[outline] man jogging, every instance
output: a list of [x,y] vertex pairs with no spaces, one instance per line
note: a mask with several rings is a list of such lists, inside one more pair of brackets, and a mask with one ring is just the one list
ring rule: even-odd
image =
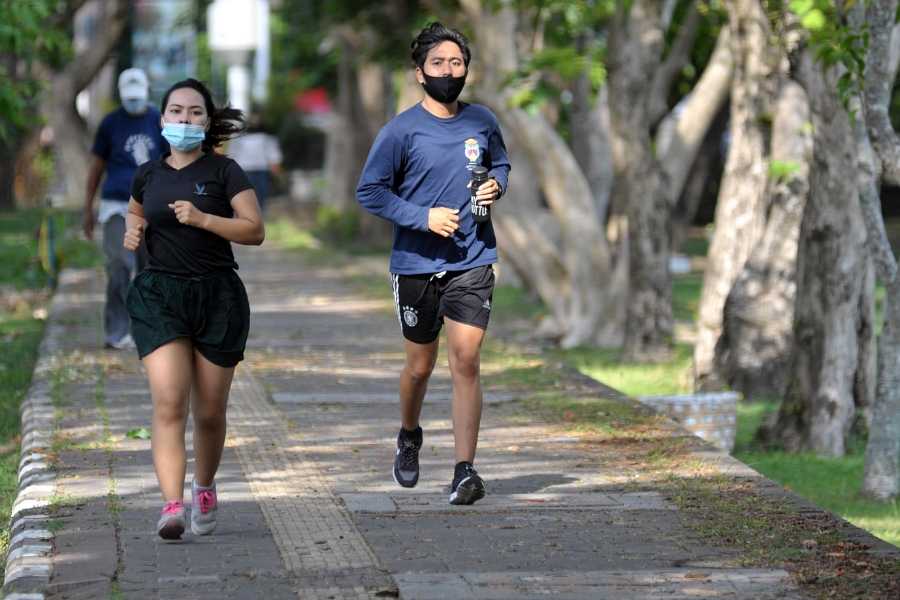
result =
[[470,184],[474,169],[485,167],[490,178],[473,192],[478,206],[489,207],[506,189],[510,164],[496,117],[486,107],[457,101],[464,85],[471,56],[467,40],[459,32],[434,22],[420,32],[411,45],[416,77],[426,93],[422,102],[393,118],[380,132],[371,149],[357,189],[358,200],[365,209],[394,223],[395,234],[390,264],[394,294],[405,344],[406,360],[400,379],[401,424],[393,470],[394,480],[403,487],[415,487],[419,477],[418,453],[424,439],[419,420],[427,385],[437,357],[439,332],[445,322],[453,390],[452,410],[456,461],[450,489],[450,504],[472,504],[485,495],[485,484],[473,466],[481,417],[480,349],[489,319],[494,282],[493,263],[498,262],[494,232],[490,222],[476,223],[470,209]]
[[[126,349],[134,347],[125,300],[128,287],[134,275],[144,267],[143,247],[134,252],[124,249],[125,222],[132,180],[139,166],[146,162],[160,158],[169,148],[161,133],[159,111],[148,105],[149,83],[144,71],[137,68],[128,68],[119,75],[118,84],[121,106],[106,116],[101,123],[94,140],[84,205],[83,230],[87,239],[93,239],[95,219],[102,225],[104,251],[107,276],[106,300],[104,309],[105,343],[106,348]],[[105,172],[106,177],[102,188],[98,213],[95,217],[94,204],[95,196]]]

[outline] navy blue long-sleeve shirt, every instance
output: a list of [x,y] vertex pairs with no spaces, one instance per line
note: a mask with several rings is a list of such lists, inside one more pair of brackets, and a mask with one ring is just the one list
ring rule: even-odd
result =
[[[371,148],[357,187],[357,199],[366,210],[394,223],[394,241],[390,264],[390,272],[407,275],[465,270],[497,262],[496,240],[490,221],[477,226],[470,212],[468,184],[473,166],[484,166],[505,192],[510,166],[497,118],[484,106],[460,102],[457,114],[449,118],[438,118],[419,104],[398,115],[383,127]],[[435,207],[459,208],[459,229],[448,239],[428,230],[428,210]]]

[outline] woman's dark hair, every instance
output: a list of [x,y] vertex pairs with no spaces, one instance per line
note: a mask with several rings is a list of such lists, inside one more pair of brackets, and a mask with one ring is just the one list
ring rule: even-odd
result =
[[459,46],[462,52],[465,65],[467,69],[471,58],[471,52],[467,40],[463,34],[456,30],[448,28],[438,22],[432,22],[425,27],[411,43],[412,52],[411,57],[415,65],[421,69],[424,65],[427,54],[434,47],[446,41],[454,42]]
[[172,85],[165,93],[162,100],[160,112],[164,114],[171,94],[175,89],[190,88],[200,93],[204,100],[205,107],[209,118],[210,124],[202,145],[202,150],[207,153],[220,144],[242,132],[246,129],[244,115],[241,110],[229,107],[216,108],[209,90],[202,82],[192,78],[188,78]]

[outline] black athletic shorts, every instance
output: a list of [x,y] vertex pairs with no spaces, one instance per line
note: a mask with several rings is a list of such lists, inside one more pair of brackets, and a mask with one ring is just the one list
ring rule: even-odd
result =
[[177,338],[188,338],[196,349],[211,362],[225,368],[232,367],[242,360],[249,331],[250,307],[245,289],[237,274],[232,270],[217,272],[198,277],[182,277],[154,271],[143,270],[133,281],[128,291],[126,303],[131,319],[132,334],[140,357],[144,357],[163,345]]
[[492,297],[495,279],[492,265],[486,265],[463,271],[451,271],[435,274],[407,275],[391,274],[396,308],[404,338],[422,344],[433,342],[438,336],[445,317],[457,322],[486,329],[489,321]]

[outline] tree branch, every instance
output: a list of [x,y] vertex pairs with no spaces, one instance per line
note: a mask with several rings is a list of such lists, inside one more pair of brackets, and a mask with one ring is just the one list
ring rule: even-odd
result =
[[67,67],[63,73],[74,95],[86,87],[96,76],[99,71],[108,60],[114,49],[119,42],[125,30],[128,11],[128,2],[124,0],[115,0],[111,5],[107,5],[103,23],[97,29],[98,37],[94,39],[86,51],[79,53]]
[[868,58],[866,65],[864,89],[864,108],[868,132],[874,149],[882,164],[884,179],[890,183],[900,186],[900,145],[889,118],[890,95],[892,86],[890,56],[891,37],[896,13],[897,0],[872,0],[867,9],[867,19],[870,37]]
[[66,29],[74,20],[76,14],[89,0],[68,0],[65,4],[62,11],[51,19],[50,27],[54,29]]
[[674,16],[675,9],[678,3],[678,0],[665,0],[661,13],[661,20],[663,29],[667,30],[670,26]]
[[658,128],[657,147],[662,167],[669,179],[669,187],[672,192],[673,201],[677,201],[697,152],[710,125],[728,97],[734,68],[734,63],[731,51],[729,27],[722,27],[715,49],[700,79],[691,94],[666,117],[662,125]]
[[653,77],[649,99],[650,103],[648,114],[650,122],[654,124],[664,117],[668,109],[667,102],[668,94],[673,82],[690,59],[690,54],[698,33],[701,16],[696,3],[692,3],[685,21],[682,25],[667,57],[655,72]]
[[860,168],[860,192],[863,214],[867,224],[870,249],[880,279],[888,283],[896,277],[897,267],[884,227],[877,182],[881,178],[895,185],[900,185],[900,143],[889,118],[890,97],[895,69],[891,61],[891,45],[898,0],[873,0],[868,6],[866,14],[870,38],[865,74],[863,104],[867,131],[858,133],[857,137],[862,139],[866,132],[875,156],[869,154],[866,142],[861,153]]

